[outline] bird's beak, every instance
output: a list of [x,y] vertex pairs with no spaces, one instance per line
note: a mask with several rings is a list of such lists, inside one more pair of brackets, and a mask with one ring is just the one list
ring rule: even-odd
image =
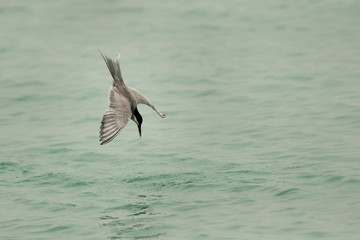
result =
[[138,124],[137,126],[138,126],[139,135],[141,138],[141,125]]

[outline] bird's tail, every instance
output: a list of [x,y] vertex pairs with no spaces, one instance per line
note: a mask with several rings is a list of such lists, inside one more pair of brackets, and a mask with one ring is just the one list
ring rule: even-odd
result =
[[120,50],[118,56],[115,60],[114,58],[114,60],[108,57],[103,55],[101,51],[99,49],[99,51],[103,58],[114,80],[123,83],[123,79],[121,73],[119,62],[120,58]]

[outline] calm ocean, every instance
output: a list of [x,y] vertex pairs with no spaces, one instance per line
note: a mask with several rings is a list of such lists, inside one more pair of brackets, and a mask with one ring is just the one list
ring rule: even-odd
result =
[[[0,47],[0,240],[98,239],[194,239],[289,240],[318,239],[347,240],[360,239],[360,0],[317,0],[289,1],[285,0],[173,1],[86,0],[34,1],[3,1],[0,5],[1,36]],[[115,140],[107,145],[99,146],[98,135],[101,118],[108,103],[108,90],[112,80],[98,49],[114,59],[121,49],[121,69],[126,84],[141,91],[167,116],[164,120],[144,104],[138,107],[144,119],[141,139],[136,126],[132,120]]]

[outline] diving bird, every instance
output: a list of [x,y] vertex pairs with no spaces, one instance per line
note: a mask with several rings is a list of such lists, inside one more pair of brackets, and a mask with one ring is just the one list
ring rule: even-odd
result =
[[150,101],[150,100],[137,90],[126,86],[124,82],[121,74],[119,62],[120,60],[120,51],[118,57],[114,60],[102,54],[100,50],[99,50],[113,78],[113,81],[109,91],[109,107],[106,109],[102,118],[99,135],[99,140],[101,145],[106,144],[113,140],[126,125],[131,118],[137,125],[140,138],[141,136],[141,126],[143,119],[137,108],[137,104],[145,104],[147,105],[157,112],[160,117],[165,118],[166,115],[156,109],[154,105]]

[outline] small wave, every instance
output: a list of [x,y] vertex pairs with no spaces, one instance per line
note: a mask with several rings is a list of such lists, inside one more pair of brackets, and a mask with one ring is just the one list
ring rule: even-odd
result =
[[37,97],[37,96],[33,94],[34,95],[26,95],[14,98],[13,101],[18,102],[25,102],[36,99]]
[[[133,239],[152,238],[156,238],[156,237],[164,234],[160,224],[156,220],[153,216],[155,214],[149,204],[142,203],[132,203],[106,209],[105,211],[111,213],[111,215],[107,214],[99,218],[103,221],[102,227],[111,228],[112,236],[108,237],[111,239],[116,239],[129,238]],[[130,211],[130,214],[125,214],[121,212],[125,210],[126,211]],[[123,217],[114,216],[116,213],[120,214]]]
[[356,184],[360,183],[360,179],[355,177],[349,177],[341,175],[333,175],[331,176],[326,176],[324,182],[324,183],[335,184],[335,183],[338,184]]
[[125,180],[125,182],[129,183],[140,182],[156,180],[163,179],[171,179],[172,177],[172,175],[168,174],[161,174],[159,175],[147,176],[143,177],[141,176],[130,178]]
[[359,184],[360,183],[360,179],[356,178],[350,178],[348,180],[347,178],[344,182],[346,183],[353,184]]
[[241,192],[253,190],[258,188],[262,186],[259,184],[255,185],[257,184],[251,184],[253,185],[246,184],[248,185],[244,185],[233,187],[231,188],[231,192]]
[[116,210],[123,210],[136,211],[149,209],[151,207],[147,204],[138,203],[130,203],[132,204],[127,204],[115,207],[109,208],[105,211],[111,211],[109,212]]
[[101,220],[110,220],[119,219],[119,217],[115,217],[107,215],[100,217]]
[[277,197],[292,195],[298,192],[300,190],[297,188],[290,188],[288,189],[287,189],[276,194],[274,195]]
[[329,183],[333,183],[342,181],[345,177],[344,176],[334,175],[335,176],[331,176],[326,179],[325,182]]
[[25,183],[37,186],[47,186],[60,185],[64,187],[69,188],[88,186],[91,184],[95,183],[93,180],[87,181],[83,179],[69,175],[65,173],[59,172],[58,173],[54,172],[50,172],[39,175],[31,176],[30,177],[19,180],[18,183]]
[[73,151],[72,149],[63,147],[61,148],[57,148],[49,149],[48,152],[51,153],[64,153]]
[[43,232],[53,232],[65,230],[70,228],[70,226],[55,226],[57,227],[53,227],[46,230]]
[[12,162],[0,162],[0,171],[7,170],[11,168],[13,168],[17,166],[19,164]]

